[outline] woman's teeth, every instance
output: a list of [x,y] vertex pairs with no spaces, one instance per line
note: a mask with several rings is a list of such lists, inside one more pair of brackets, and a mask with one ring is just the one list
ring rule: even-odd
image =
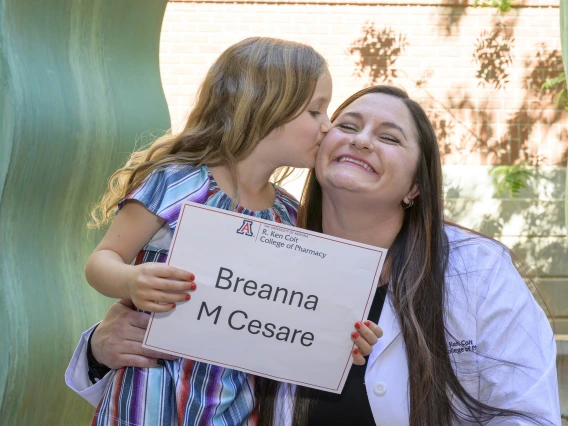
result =
[[350,162],[358,165],[362,167],[366,170],[370,172],[374,172],[374,170],[368,165],[365,162],[353,159],[354,158],[346,157],[341,157],[337,160],[339,163],[346,162]]

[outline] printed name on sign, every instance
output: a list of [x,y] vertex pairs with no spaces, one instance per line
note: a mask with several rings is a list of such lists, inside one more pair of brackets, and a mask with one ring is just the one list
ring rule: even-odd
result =
[[274,302],[279,301],[285,305],[288,300],[288,306],[297,303],[298,308],[303,306],[305,309],[315,311],[318,303],[318,297],[314,295],[307,295],[305,304],[303,304],[304,298],[304,294],[299,291],[291,290],[289,296],[289,290],[284,287],[276,287],[274,290],[272,285],[268,284],[262,284],[257,292],[258,284],[253,280],[248,280],[245,278],[237,277],[232,282],[233,273],[230,269],[221,267],[218,274],[215,288],[227,290],[233,289],[233,292],[236,292],[240,283],[243,283],[242,288],[243,293],[248,296],[258,296],[259,299],[270,300]]
[[[283,326],[279,327],[277,334],[275,331],[277,327],[274,323],[265,323],[264,325],[258,320],[252,319],[247,324],[248,316],[243,310],[238,310],[231,313],[228,317],[228,324],[231,329],[239,331],[245,329],[251,334],[255,335],[261,333],[262,327],[262,336],[269,338],[275,338],[280,341],[294,343],[297,335],[300,334],[299,339],[300,343],[304,346],[311,346],[314,340],[314,335],[310,332],[302,332],[302,330],[295,329],[292,331],[289,327]],[[217,306],[215,309],[209,310],[205,302],[202,302],[198,315],[197,320],[201,320],[202,315],[209,317],[215,315],[213,322],[216,325],[221,314],[222,306]]]

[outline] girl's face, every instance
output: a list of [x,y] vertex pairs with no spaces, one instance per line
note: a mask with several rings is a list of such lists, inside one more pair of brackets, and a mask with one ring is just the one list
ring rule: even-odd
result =
[[332,79],[327,71],[318,79],[314,93],[304,109],[296,118],[277,129],[265,139],[269,145],[271,156],[277,160],[277,166],[287,166],[301,168],[312,168],[320,145],[325,135],[332,127],[327,111],[332,95]]
[[318,180],[325,191],[345,191],[358,194],[384,206],[399,208],[402,200],[408,196],[414,197],[418,195],[418,185],[413,181],[420,152],[413,119],[405,104],[399,98],[379,93],[373,93],[362,96],[344,109],[333,123],[333,127],[323,140],[317,158],[315,167]]

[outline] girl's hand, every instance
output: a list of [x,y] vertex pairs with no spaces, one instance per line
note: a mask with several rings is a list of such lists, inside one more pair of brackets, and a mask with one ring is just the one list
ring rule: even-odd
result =
[[365,360],[364,356],[368,356],[372,351],[372,346],[377,343],[378,339],[383,335],[382,329],[377,325],[371,321],[365,320],[367,321],[354,323],[356,331],[351,334],[351,337],[356,346],[352,351],[353,363],[356,365],[365,365]]
[[160,263],[144,263],[133,267],[131,277],[129,278],[127,286],[130,297],[137,308],[151,312],[165,312],[169,311],[175,307],[177,302],[189,301],[191,297],[188,291],[198,288],[194,282],[195,277],[192,273]]

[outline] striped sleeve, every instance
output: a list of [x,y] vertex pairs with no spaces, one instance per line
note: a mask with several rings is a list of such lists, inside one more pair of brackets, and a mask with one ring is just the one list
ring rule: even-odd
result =
[[203,168],[186,165],[170,165],[155,170],[134,190],[119,202],[119,210],[128,200],[136,200],[142,203],[149,211],[165,220],[173,231],[177,223],[182,203],[186,200],[202,204],[206,202],[209,188],[207,174]]
[[[299,206],[299,202],[296,198],[281,187],[276,186],[277,193],[277,197],[283,206],[289,219],[290,224],[295,226],[297,221],[297,215]],[[278,210],[278,208],[275,209]]]

